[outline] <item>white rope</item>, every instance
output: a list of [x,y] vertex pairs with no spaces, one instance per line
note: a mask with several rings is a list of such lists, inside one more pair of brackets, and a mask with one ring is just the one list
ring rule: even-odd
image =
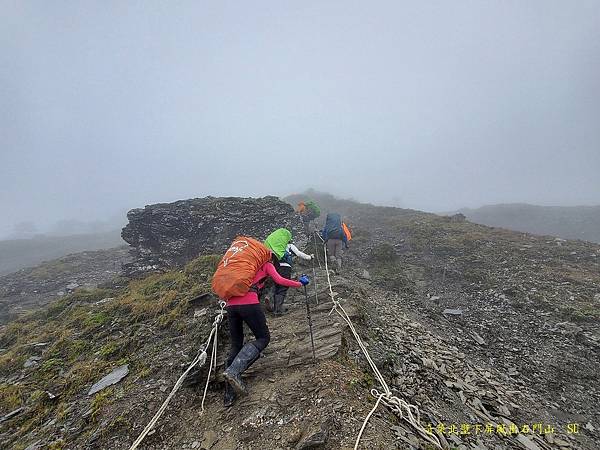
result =
[[328,267],[328,261],[326,245],[324,245],[324,251],[325,267],[329,289],[329,294],[333,303],[333,307],[329,314],[335,310],[338,314],[348,325],[365,357],[377,379],[385,391],[381,393],[375,389],[371,389],[371,395],[377,399],[376,404],[366,417],[357,438],[354,449],[357,450],[364,430],[370,418],[381,402],[388,407],[402,419],[406,421],[426,440],[441,449],[442,447],[438,437],[429,433],[425,429],[420,423],[420,415],[417,407],[393,395],[383,376],[372,359],[349,316],[342,306],[335,298],[332,288]]
[[212,340],[213,344],[209,372],[202,402],[202,412],[213,363],[216,368],[216,357],[217,343],[218,325],[222,322],[225,312],[224,308],[226,304],[224,301],[219,301],[220,310],[213,322],[212,329],[206,342],[200,348],[195,358],[186,370],[180,377],[175,384],[172,390],[163,403],[157,412],[136,440],[131,446],[129,450],[135,450],[154,427],[165,410],[173,397],[182,385],[186,377],[189,373],[196,365],[203,366],[206,361],[207,357],[206,349],[210,346]]
[[210,376],[212,372],[213,366],[216,370],[216,353],[217,347],[218,333],[214,333],[214,343],[212,347],[211,359],[210,361],[209,370],[203,394],[201,405],[201,416],[204,412],[204,404],[207,393],[208,388],[210,381]]
[[378,407],[384,395],[385,394],[380,394],[374,406],[366,417],[360,430],[353,450],[357,450],[361,437],[368,422],[368,421],[372,415]]
[[315,269],[314,258],[311,258],[312,266],[313,278],[314,286],[314,290],[316,302],[317,306],[319,304],[318,293],[318,287],[317,282]]
[[313,230],[313,238],[315,254],[320,269],[321,268],[322,268],[319,257],[318,250],[317,241],[315,235],[318,235],[318,232],[315,230]]

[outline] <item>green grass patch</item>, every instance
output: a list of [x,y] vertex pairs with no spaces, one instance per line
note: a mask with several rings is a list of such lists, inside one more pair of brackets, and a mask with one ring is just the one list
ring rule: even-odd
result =
[[[69,415],[74,414],[69,407],[75,396],[86,394],[90,387],[113,367],[134,361],[132,371],[140,378],[151,376],[153,371],[144,360],[136,367],[134,352],[141,346],[153,346],[152,342],[138,342],[133,335],[115,340],[108,337],[124,330],[135,330],[138,323],[145,328],[168,327],[186,333],[191,331],[185,327],[197,326],[185,318],[192,311],[188,300],[211,290],[210,282],[220,256],[203,256],[189,263],[184,269],[150,276],[145,279],[131,281],[126,288],[118,292],[104,289],[81,289],[31,313],[26,314],[3,327],[0,333],[0,347],[7,349],[0,354],[0,375],[5,377],[18,374],[27,358],[32,354],[33,343],[50,343],[43,347],[43,359],[35,370],[28,371],[27,384],[21,385],[4,384],[0,386],[0,407],[5,413],[26,404],[29,409],[15,419],[15,442],[53,417],[62,422]],[[93,421],[97,419],[108,404],[118,399],[113,390],[107,389],[94,396],[91,404]],[[115,429],[129,426],[125,418],[116,418],[111,425]],[[97,301],[107,297],[115,297],[114,301],[96,305]],[[59,399],[49,400],[46,391],[61,395]]]
[[21,406],[22,406],[24,398],[24,391],[22,385],[10,384],[0,384],[0,410],[1,414],[0,415],[5,414]]
[[102,408],[112,402],[114,391],[113,387],[109,387],[96,394],[92,400],[91,405],[91,409],[92,413],[91,416],[93,421],[95,421]]
[[106,312],[100,312],[92,313],[84,320],[83,325],[87,328],[96,328],[101,326],[105,324],[110,321],[110,318]]
[[99,351],[99,355],[104,358],[107,359],[113,356],[117,355],[122,347],[122,345],[116,342],[110,342],[101,347]]

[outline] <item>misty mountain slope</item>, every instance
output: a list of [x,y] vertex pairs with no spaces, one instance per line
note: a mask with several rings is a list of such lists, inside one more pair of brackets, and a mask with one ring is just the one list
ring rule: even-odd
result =
[[0,240],[0,275],[16,271],[22,268],[29,267],[40,264],[41,262],[59,258],[68,254],[85,251],[90,251],[113,248],[124,244],[118,229],[113,231],[91,234],[78,234],[67,236],[41,236],[29,239]]
[[129,250],[124,246],[115,248],[95,251],[88,251],[72,254],[6,275],[0,276],[0,324],[34,309],[45,305],[56,298],[70,293],[79,287],[86,288],[94,288],[105,283],[111,283],[120,274],[122,265],[130,260]]
[[578,239],[600,243],[600,206],[578,206],[572,207],[540,206],[525,204],[501,204],[480,207],[475,209],[466,208],[459,210],[472,222],[542,235],[551,235],[569,239]]
[[[598,423],[600,355],[598,322],[600,246],[578,241],[563,241],[500,230],[413,211],[331,200],[326,209],[343,211],[354,235],[342,272],[333,276],[333,288],[350,312],[375,361],[396,394],[419,407],[423,425],[495,424],[504,426],[542,423],[555,427],[555,434],[444,434],[450,448],[595,448],[593,430]],[[3,327],[0,336],[0,413],[25,408],[0,425],[0,439],[19,449],[36,442],[61,444],[64,448],[127,448],[154,414],[207,335],[216,309],[213,299],[197,296],[210,290],[211,273],[219,257],[201,256],[184,267],[130,282],[126,289],[81,290]],[[319,305],[313,306],[318,363],[312,365],[302,291],[289,290],[290,315],[268,319],[274,339],[249,376],[251,394],[229,411],[221,407],[221,386],[218,377],[209,389],[204,416],[199,411],[203,387],[181,389],[143,448],[308,448],[309,437],[322,439],[322,448],[351,448],[364,418],[375,402],[368,392],[377,386],[353,339],[334,312],[330,317],[324,270],[318,267],[311,288],[318,286]],[[429,448],[410,428],[381,407],[367,426],[361,448]],[[125,363],[130,371],[123,381],[91,397],[86,394],[93,383]],[[221,365],[227,349],[227,331],[220,331],[218,360]],[[567,424],[574,422],[581,425],[579,434],[567,434]],[[298,265],[296,271],[312,274],[312,267]],[[460,310],[460,315],[444,314],[446,309]]]

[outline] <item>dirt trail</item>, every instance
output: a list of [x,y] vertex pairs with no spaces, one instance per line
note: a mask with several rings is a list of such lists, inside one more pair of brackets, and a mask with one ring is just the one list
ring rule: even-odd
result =
[[[205,379],[205,372],[201,373],[197,387],[180,391],[161,420],[156,432],[147,438],[142,448],[276,449],[283,448],[352,448],[362,422],[372,405],[372,400],[368,394],[370,380],[356,363],[346,360],[349,345],[346,325],[334,312],[330,314],[332,305],[324,286],[319,291],[317,306],[313,290],[310,296],[316,357],[317,361],[313,361],[304,295],[301,291],[290,291],[287,299],[288,313],[282,317],[267,316],[271,334],[271,343],[260,358],[245,375],[250,394],[239,400],[233,408],[227,409],[222,406],[222,383],[220,375],[228,348],[222,344],[219,350],[219,370],[208,392],[205,414],[200,414],[200,405]],[[336,283],[335,287],[348,313],[357,321],[356,304],[357,293],[344,284]],[[394,448],[393,434],[383,433],[366,439],[364,444],[374,448]],[[388,427],[384,419],[375,416],[371,424],[376,427]],[[142,420],[133,424],[133,430],[140,431],[144,424]],[[114,439],[111,444],[118,448],[128,448]]]

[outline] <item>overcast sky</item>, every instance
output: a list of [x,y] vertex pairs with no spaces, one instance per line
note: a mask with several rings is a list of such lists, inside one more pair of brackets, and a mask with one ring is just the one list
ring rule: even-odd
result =
[[62,218],[103,219],[123,209],[156,202],[211,195],[283,195],[310,187],[361,200],[434,211],[501,202],[524,202],[559,205],[600,204],[600,1],[586,1],[314,1],[290,2],[0,1],[0,235],[10,232],[16,222],[33,220],[41,229]]

